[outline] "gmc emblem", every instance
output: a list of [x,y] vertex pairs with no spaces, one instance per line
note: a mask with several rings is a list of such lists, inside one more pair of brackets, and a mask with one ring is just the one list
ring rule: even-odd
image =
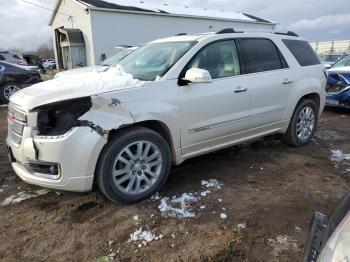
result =
[[16,119],[16,114],[13,112],[9,112],[8,115],[8,119],[12,121],[15,121]]

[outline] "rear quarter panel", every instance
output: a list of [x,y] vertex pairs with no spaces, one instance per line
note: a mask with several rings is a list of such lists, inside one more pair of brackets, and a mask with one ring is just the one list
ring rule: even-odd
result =
[[294,97],[290,101],[289,111],[288,114],[290,119],[293,114],[295,108],[302,97],[309,94],[314,93],[318,94],[320,99],[319,114],[321,114],[323,110],[325,104],[326,96],[326,84],[327,80],[324,73],[324,69],[323,65],[313,65],[315,66],[300,67],[295,70],[296,74],[294,92],[293,91]]

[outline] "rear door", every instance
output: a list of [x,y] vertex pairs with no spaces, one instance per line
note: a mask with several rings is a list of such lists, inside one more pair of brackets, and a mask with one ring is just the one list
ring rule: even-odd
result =
[[270,125],[272,128],[285,119],[283,119],[287,110],[288,100],[294,85],[294,76],[282,54],[272,40],[264,38],[245,38],[240,40],[240,44],[245,58],[246,72],[249,76],[250,82],[250,121],[249,128],[252,129],[266,126],[268,130]]

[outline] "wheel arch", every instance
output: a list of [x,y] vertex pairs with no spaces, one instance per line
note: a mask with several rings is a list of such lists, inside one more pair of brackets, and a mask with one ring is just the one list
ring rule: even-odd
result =
[[112,139],[114,136],[118,135],[119,132],[124,131],[127,129],[131,129],[135,127],[142,127],[150,129],[161,135],[168,144],[170,148],[172,161],[175,162],[175,149],[172,137],[170,130],[167,126],[166,124],[161,121],[157,120],[144,120],[146,121],[135,122],[135,123],[122,126],[116,129],[111,130],[109,133],[108,140]]
[[302,100],[307,99],[311,100],[315,102],[319,110],[320,108],[320,104],[321,100],[320,99],[320,95],[318,93],[314,92],[313,93],[309,93],[302,96],[299,100],[296,106],[302,101]]
[[293,101],[297,101],[292,105],[290,112],[289,110],[289,114],[288,119],[291,119],[297,107],[301,102],[302,101],[306,99],[309,99],[315,102],[319,110],[319,112],[320,114],[322,110],[321,109],[322,102],[320,93],[314,90],[308,90],[310,91],[299,94],[295,100]]
[[289,109],[286,113],[285,119],[287,119],[287,120],[281,132],[282,133],[286,133],[294,113],[298,106],[301,102],[302,101],[306,99],[309,99],[315,102],[318,108],[319,112],[319,117],[321,113],[324,105],[324,99],[322,99],[320,92],[316,89],[309,89],[294,96],[295,98],[290,104]]

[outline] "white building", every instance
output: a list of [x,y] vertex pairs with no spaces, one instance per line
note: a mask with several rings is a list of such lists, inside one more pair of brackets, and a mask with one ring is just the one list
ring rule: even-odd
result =
[[225,28],[232,28],[236,30],[253,31],[272,31],[277,23],[242,13],[219,10],[211,10],[200,8],[191,8],[187,6],[176,6],[164,4],[148,3],[143,1],[121,0],[58,0],[51,18],[49,24],[55,30],[53,35],[54,41],[55,57],[59,68],[68,69],[86,65],[99,64],[104,56],[109,56],[116,53],[115,47],[125,45],[130,46],[139,45],[161,37],[165,37],[182,33],[195,33],[221,30]]

